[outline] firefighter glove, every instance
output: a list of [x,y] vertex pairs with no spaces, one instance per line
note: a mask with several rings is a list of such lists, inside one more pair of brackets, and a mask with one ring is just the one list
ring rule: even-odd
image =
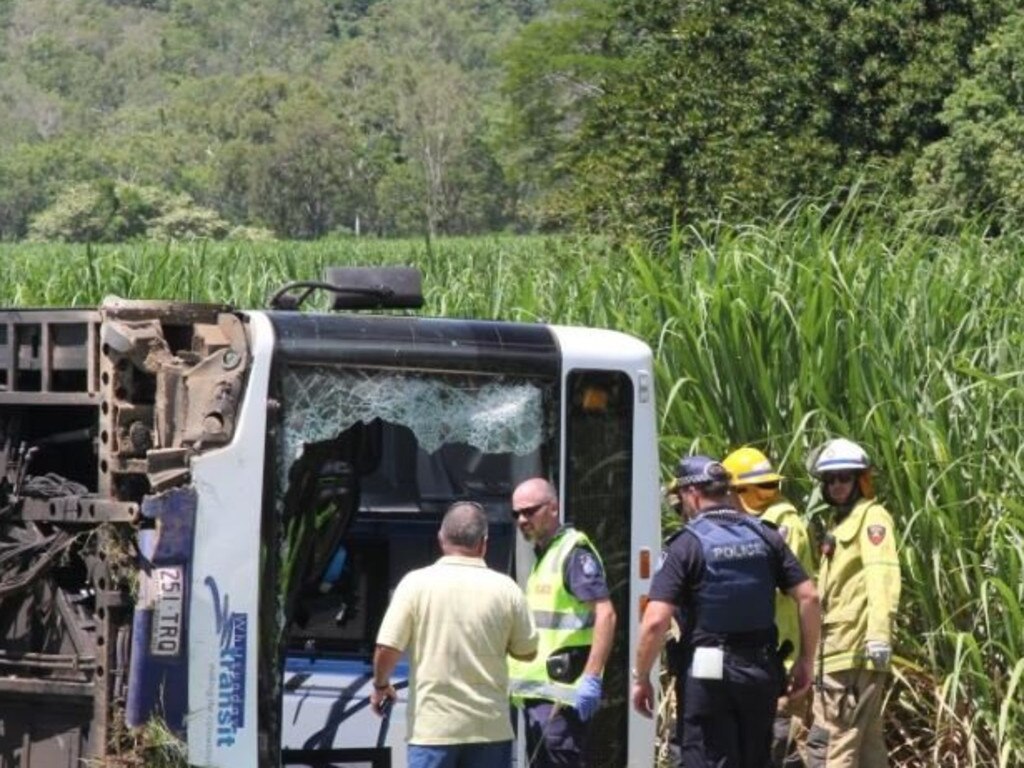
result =
[[586,721],[592,717],[599,707],[602,693],[602,679],[596,675],[584,674],[578,685],[575,706],[581,720]]
[[876,669],[883,669],[887,668],[891,657],[891,646],[886,641],[872,640],[866,641],[865,654]]

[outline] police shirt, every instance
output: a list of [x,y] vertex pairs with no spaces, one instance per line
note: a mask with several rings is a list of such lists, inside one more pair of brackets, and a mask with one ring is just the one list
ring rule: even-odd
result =
[[[602,564],[589,547],[580,546],[573,549],[566,560],[563,575],[563,582],[566,588],[574,597],[583,602],[593,602],[609,598],[610,594]],[[536,554],[538,561],[544,552],[537,550]]]
[[[682,532],[669,540],[658,569],[652,581],[650,599],[669,603],[680,607],[684,617],[696,617],[695,599],[705,574],[705,561],[701,544],[696,536]],[[807,580],[808,575],[778,532],[771,525],[761,524],[761,533],[772,554],[771,567],[777,588],[786,591]],[[725,638],[709,634],[695,627],[696,621],[687,621],[682,629],[688,645],[714,645],[727,641],[734,645],[762,645],[775,642],[775,628]],[[746,514],[726,507],[706,510],[710,512],[740,515]]]

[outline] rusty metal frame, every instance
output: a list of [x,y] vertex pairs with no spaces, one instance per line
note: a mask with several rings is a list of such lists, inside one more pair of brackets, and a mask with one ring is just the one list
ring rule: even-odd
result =
[[[123,696],[127,674],[123,664],[130,641],[133,572],[122,554],[104,549],[108,540],[133,540],[144,496],[189,483],[192,457],[231,441],[251,359],[244,322],[226,306],[111,299],[95,310],[0,310],[0,413],[5,431],[16,433],[49,407],[79,409],[95,417],[95,489],[47,497],[9,495],[7,517],[0,517],[0,533],[7,523],[61,533],[62,558],[80,558],[90,609],[84,614],[57,582],[45,585],[48,604],[56,609],[64,635],[60,652],[0,652],[0,702],[23,702],[11,709],[0,703],[0,731],[10,723],[28,722],[26,706],[52,708],[56,718],[79,717],[79,741],[67,747],[69,759],[107,757],[112,745],[115,710]],[[16,492],[26,471],[43,472],[47,467],[32,465],[32,455],[12,443],[9,433],[0,460]],[[38,744],[26,730],[21,754],[52,754],[53,743]],[[37,583],[46,582],[55,563],[52,554],[28,575]],[[20,589],[14,599],[34,600],[33,589]]]

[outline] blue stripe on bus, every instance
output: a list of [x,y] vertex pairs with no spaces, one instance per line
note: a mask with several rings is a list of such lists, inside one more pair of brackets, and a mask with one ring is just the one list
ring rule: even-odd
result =
[[[305,656],[290,656],[286,658],[285,673],[323,674],[345,676],[352,678],[363,676],[370,676],[372,672],[372,664],[364,660],[337,658],[312,658]],[[406,679],[409,675],[408,663],[400,660],[392,676],[392,680]]]

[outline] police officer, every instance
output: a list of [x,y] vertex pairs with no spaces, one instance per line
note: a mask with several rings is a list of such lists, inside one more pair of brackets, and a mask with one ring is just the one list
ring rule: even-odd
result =
[[[814,573],[815,567],[810,538],[806,524],[794,505],[782,495],[780,487],[783,476],[777,473],[764,453],[750,446],[744,446],[730,453],[722,462],[731,477],[731,484],[745,511],[776,527],[789,548],[809,575]],[[807,732],[802,720],[809,715],[810,699],[804,697],[798,701],[785,700],[774,722],[770,765],[774,768],[802,764],[795,742],[803,743]],[[780,648],[790,648],[784,662],[788,671],[800,652],[799,624],[795,603],[780,593],[776,593],[775,620],[779,635]]]
[[739,510],[729,485],[729,474],[720,463],[702,455],[682,458],[676,470],[679,499],[689,522],[670,543],[654,580],[642,622],[633,677],[632,705],[641,713],[652,717],[656,705],[650,674],[677,606],[682,608],[686,671],[680,717],[682,761],[684,768],[762,768],[767,765],[777,698],[782,682],[775,655],[777,636],[774,621],[774,594],[780,588],[797,600],[802,650],[793,667],[789,695],[798,695],[810,687],[820,614],[816,588],[776,530]]
[[600,556],[586,534],[561,524],[556,489],[544,478],[532,478],[518,485],[512,495],[512,513],[521,533],[535,548],[536,560],[527,583],[526,595],[539,635],[538,655],[533,662],[510,661],[512,701],[524,710],[528,768],[575,768],[585,766],[588,723],[601,703],[603,670],[612,647],[616,618]]
[[892,647],[892,625],[900,597],[901,578],[892,517],[876,499],[871,476],[871,461],[862,446],[840,437],[829,441],[812,454],[807,464],[812,474],[820,480],[822,493],[832,512],[832,523],[824,539],[818,581],[824,611],[819,664],[818,690],[814,698],[814,720],[807,743],[810,767],[840,768],[883,768],[889,765],[883,730],[882,709]]

